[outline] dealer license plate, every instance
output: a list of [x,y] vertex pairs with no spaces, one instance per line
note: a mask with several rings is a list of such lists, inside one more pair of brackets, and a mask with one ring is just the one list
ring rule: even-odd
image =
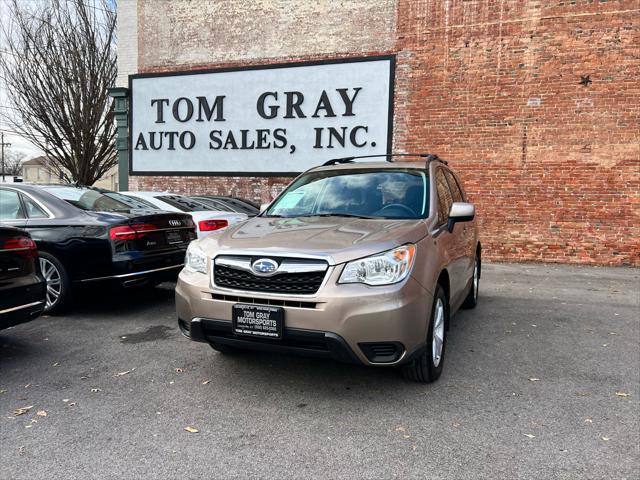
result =
[[276,307],[236,304],[232,310],[232,322],[233,332],[238,335],[252,336],[266,338],[281,339],[282,337],[284,318],[284,309]]
[[172,244],[182,243],[183,241],[180,231],[167,231],[166,233],[166,237],[167,243]]

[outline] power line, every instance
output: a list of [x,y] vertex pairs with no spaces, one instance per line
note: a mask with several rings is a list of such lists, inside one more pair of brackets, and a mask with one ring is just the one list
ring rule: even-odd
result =
[[[21,132],[13,130],[2,128],[0,128],[0,132],[9,133],[18,136],[22,138],[26,138],[25,134]],[[46,137],[40,134],[32,133],[28,134],[34,137],[38,137],[46,140]]]

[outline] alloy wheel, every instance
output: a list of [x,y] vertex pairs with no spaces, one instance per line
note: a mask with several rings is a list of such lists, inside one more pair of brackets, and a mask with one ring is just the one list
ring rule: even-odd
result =
[[437,301],[435,310],[433,332],[432,347],[433,363],[436,368],[441,362],[444,340],[444,322],[445,312],[444,305],[441,299],[437,297]]
[[39,259],[41,271],[46,281],[46,304],[45,308],[48,310],[52,308],[57,302],[62,292],[62,280],[60,272],[52,262],[42,257]]

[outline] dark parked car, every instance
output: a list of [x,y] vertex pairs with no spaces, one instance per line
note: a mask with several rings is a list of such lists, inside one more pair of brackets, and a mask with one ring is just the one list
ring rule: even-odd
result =
[[0,186],[0,222],[23,228],[29,232],[36,243],[40,254],[40,267],[47,281],[48,293],[45,312],[57,311],[69,303],[73,286],[80,284],[88,285],[105,282],[126,286],[154,285],[167,280],[175,280],[183,262],[188,243],[196,237],[194,223],[188,214],[135,209],[94,189],[69,185],[45,185],[13,184]]
[[7,328],[33,319],[39,316],[45,307],[45,294],[46,286],[45,281],[40,272],[37,260],[38,256],[36,245],[27,232],[13,227],[0,226],[0,329]]
[[217,196],[209,195],[196,195],[191,197],[193,199],[211,206],[217,210],[228,211],[246,214],[251,217],[257,215],[260,211],[258,206],[247,200],[234,197]]

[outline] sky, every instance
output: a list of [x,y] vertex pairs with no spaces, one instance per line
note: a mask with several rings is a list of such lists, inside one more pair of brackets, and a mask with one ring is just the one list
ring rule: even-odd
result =
[[[6,130],[13,130],[1,113],[7,110],[6,108],[9,104],[7,97],[7,91],[0,77],[0,131],[5,132],[4,141],[12,145],[6,149],[16,152],[20,152],[26,155],[25,160],[41,155],[44,153],[27,140],[17,135]],[[9,19],[9,5],[12,0],[0,0],[0,26],[4,26]],[[4,47],[2,39],[0,35],[0,55],[3,55]],[[19,0],[23,2],[37,2],[41,0]],[[109,2],[115,9],[115,0],[109,0]],[[93,0],[89,0],[84,3],[91,3]]]
[[[4,83],[0,77],[0,131],[4,131],[4,142],[11,143],[11,147],[6,147],[5,151],[19,152],[26,155],[25,160],[42,154],[42,152],[25,139],[15,134],[7,132],[7,130],[13,130],[1,113],[5,111],[8,104],[7,93]],[[8,21],[9,11],[9,0],[0,0],[0,24],[3,25]],[[3,55],[4,45],[0,37],[0,55]]]

